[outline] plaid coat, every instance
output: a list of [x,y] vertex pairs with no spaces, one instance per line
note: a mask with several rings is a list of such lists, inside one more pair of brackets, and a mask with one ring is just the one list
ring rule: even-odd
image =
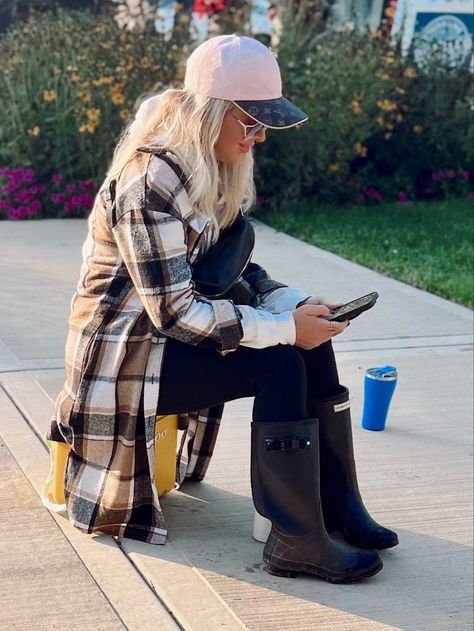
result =
[[[125,167],[116,183],[114,205],[109,182],[105,181],[98,193],[88,223],[88,235],[83,247],[83,262],[77,289],[72,301],[66,352],[66,382],[56,401],[48,439],[66,442],[71,446],[65,477],[65,495],[69,517],[74,526],[88,534],[97,531],[156,544],[165,543],[166,528],[153,478],[155,469],[154,432],[162,362],[167,336],[195,345],[202,344],[223,354],[236,350],[242,337],[241,314],[230,300],[209,300],[194,293],[191,264],[200,259],[217,238],[210,221],[197,215],[191,206],[176,156],[168,152],[160,155],[151,147],[142,147],[135,158]],[[187,414],[188,429],[181,433],[178,457],[178,484],[185,478],[202,480],[212,455],[223,411],[220,406]],[[262,296],[284,285],[271,280],[261,268],[251,264],[240,282],[252,296],[252,304],[257,306]]]

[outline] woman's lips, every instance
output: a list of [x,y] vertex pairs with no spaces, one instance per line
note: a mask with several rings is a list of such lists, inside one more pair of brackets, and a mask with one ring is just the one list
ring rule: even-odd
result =
[[240,144],[242,143],[239,143],[239,147],[241,152],[244,153],[250,152],[251,146]]

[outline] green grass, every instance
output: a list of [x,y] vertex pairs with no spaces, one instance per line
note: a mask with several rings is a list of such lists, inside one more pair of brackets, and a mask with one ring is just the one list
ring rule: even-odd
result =
[[266,223],[279,230],[396,279],[469,307],[473,309],[473,233],[474,206],[471,199],[451,199],[439,202],[415,202],[407,205],[388,203],[370,207],[350,206],[329,206],[307,201],[286,205],[284,209],[259,211],[256,216]]

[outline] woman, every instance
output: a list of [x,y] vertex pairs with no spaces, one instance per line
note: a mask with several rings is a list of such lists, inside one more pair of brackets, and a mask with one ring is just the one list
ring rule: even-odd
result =
[[[197,48],[187,62],[184,89],[168,91],[143,103],[132,126],[122,136],[90,217],[79,283],[72,304],[66,353],[67,382],[57,400],[49,438],[71,444],[65,482],[67,508],[72,523],[87,534],[97,531],[162,544],[167,534],[153,479],[155,415],[178,414],[187,430],[179,454],[178,479],[203,479],[212,453],[225,401],[254,395],[252,434],[252,490],[257,510],[272,521],[272,531],[263,553],[270,572],[289,574],[307,572],[333,582],[353,581],[375,574],[383,565],[374,549],[396,545],[396,535],[375,523],[368,515],[358,493],[353,457],[347,389],[340,386],[330,340],[348,325],[325,321],[331,307],[299,290],[274,282],[258,265],[249,264],[238,284],[247,297],[243,305],[228,299],[211,300],[197,293],[193,280],[193,267],[216,241],[220,233],[254,202],[252,146],[265,140],[267,128],[288,128],[306,121],[306,114],[282,97],[280,73],[272,52],[254,39],[232,35],[213,38]],[[337,530],[361,551],[332,539],[327,530]]]

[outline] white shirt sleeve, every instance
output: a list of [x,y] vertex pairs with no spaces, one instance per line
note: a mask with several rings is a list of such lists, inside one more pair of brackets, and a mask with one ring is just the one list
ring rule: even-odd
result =
[[290,287],[283,287],[273,291],[263,298],[260,306],[272,314],[279,314],[288,311],[293,311],[298,303],[310,297],[311,295],[301,289]]
[[239,305],[235,307],[241,312],[242,316],[241,324],[243,329],[243,336],[239,345],[260,349],[280,344],[289,345],[294,345],[296,337],[296,329],[294,319],[290,311],[279,314],[273,314],[268,311],[261,308],[255,308],[245,305]]

